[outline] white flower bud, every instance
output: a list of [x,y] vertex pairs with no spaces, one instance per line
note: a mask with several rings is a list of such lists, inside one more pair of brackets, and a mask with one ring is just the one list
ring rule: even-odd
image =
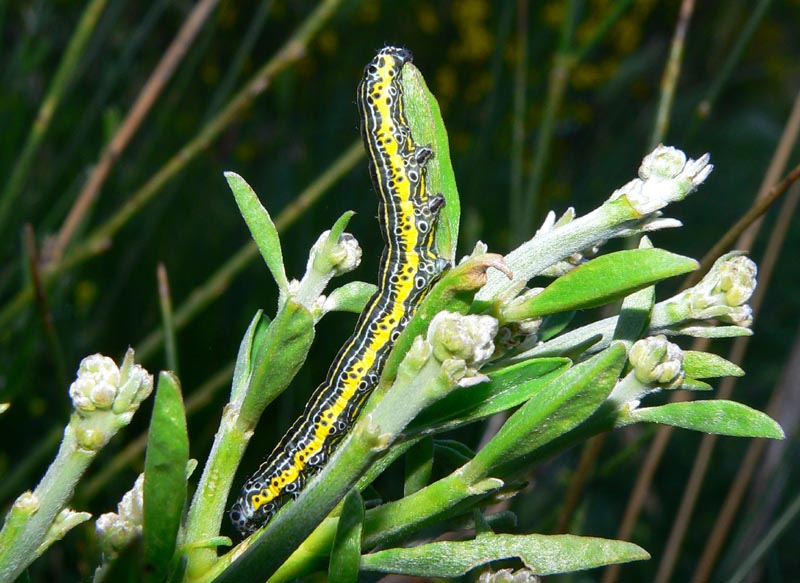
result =
[[70,385],[69,392],[74,407],[81,412],[87,413],[98,409],[109,409],[116,395],[120,381],[120,370],[111,358],[98,354],[94,354],[83,359],[80,364],[75,381]]
[[360,264],[362,253],[360,246],[354,236],[348,233],[343,233],[336,242],[330,241],[330,229],[321,234],[312,247],[307,266],[307,271],[314,269],[330,277],[343,274],[353,270]]
[[683,296],[688,302],[693,316],[697,319],[718,318],[722,321],[748,327],[752,321],[752,312],[746,304],[754,292],[757,282],[757,267],[754,262],[744,255],[734,252],[726,255],[717,260],[707,275],[694,287],[685,291]]
[[126,492],[118,506],[118,513],[127,520],[137,525],[143,525],[143,488],[144,474],[142,473],[137,478],[132,489]]
[[683,352],[678,346],[668,341],[666,336],[660,335],[639,340],[633,344],[629,353],[629,360],[633,368],[637,380],[643,384],[668,384],[683,377],[682,365],[683,361]]
[[685,154],[677,149],[660,145],[643,160],[639,170],[639,178],[632,181],[613,193],[610,200],[625,197],[633,208],[641,215],[653,214],[673,201],[682,200],[706,179],[714,167],[709,164],[710,156],[706,153],[697,160],[687,160]]
[[115,513],[107,513],[98,517],[95,526],[97,538],[106,557],[111,558],[115,556],[136,538],[141,534],[141,528],[127,521]]
[[94,386],[90,391],[90,397],[93,404],[99,409],[109,409],[111,406],[117,394],[117,387],[114,386],[106,382],[101,382]]
[[343,233],[339,240],[338,244],[334,249],[332,255],[337,259],[336,268],[336,274],[340,275],[351,271],[360,265],[362,255],[362,251],[355,237],[348,233]]
[[483,363],[490,358],[494,351],[493,339],[497,333],[498,325],[497,320],[491,316],[463,315],[444,311],[436,315],[431,322],[427,336],[437,359],[443,362],[448,359],[460,359],[471,365]]
[[143,484],[144,474],[140,474],[137,479],[132,489],[127,492],[117,507],[117,513],[105,513],[96,520],[96,534],[105,554],[109,557],[115,556],[138,536],[142,534],[143,522]]

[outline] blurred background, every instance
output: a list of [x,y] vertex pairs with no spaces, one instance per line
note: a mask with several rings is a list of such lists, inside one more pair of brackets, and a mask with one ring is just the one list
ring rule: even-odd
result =
[[[301,0],[165,2],[36,0],[0,3],[0,177],[0,401],[13,405],[0,419],[0,504],[4,510],[21,491],[34,487],[55,451],[70,409],[67,388],[82,357],[99,351],[118,360],[130,345],[148,370],[176,367],[188,403],[192,456],[204,461],[227,396],[237,346],[256,309],[274,315],[277,290],[252,243],[222,174],[233,169],[251,184],[280,227],[288,275],[301,277],[310,245],[346,209],[358,212],[350,227],[364,249],[363,263],[351,278],[374,282],[382,245],[375,222],[376,205],[358,132],[355,90],[366,62],[386,43],[408,47],[442,108],[463,208],[459,254],[466,254],[479,239],[503,254],[532,235],[548,210],[589,212],[635,175],[641,159],[658,141],[681,148],[692,158],[709,151],[715,170],[701,190],[667,212],[686,226],[653,235],[655,245],[699,259],[754,202],[800,162],[800,1],[707,2],[594,0],[491,2],[486,0],[379,2]],[[731,387],[733,398],[773,414],[788,432],[782,444],[721,438],[712,446],[697,433],[634,427],[548,462],[531,477],[531,487],[511,503],[521,532],[566,532],[631,540],[651,552],[653,560],[549,581],[728,581],[752,559],[748,581],[800,581],[798,505],[798,339],[800,230],[793,218],[797,187],[775,203],[750,246],[751,255],[762,267],[754,338],[742,348],[747,376]],[[330,314],[320,324],[310,358],[288,392],[268,409],[245,457],[241,480],[255,467],[299,412],[356,320],[352,314]],[[97,514],[112,510],[143,467],[142,445],[150,411],[146,403],[137,419],[105,449],[76,494],[74,506]],[[97,557],[89,522],[33,566],[38,580],[71,581],[91,575]],[[163,264],[175,319],[175,351],[164,349],[157,270]],[[386,499],[403,495],[391,472],[376,485]],[[486,428],[475,425],[453,436],[476,448]],[[715,342],[711,350],[729,358],[733,340]],[[666,282],[658,299],[673,294],[681,282]],[[762,540],[769,542],[759,556],[749,555]],[[725,503],[734,485],[741,494]]]

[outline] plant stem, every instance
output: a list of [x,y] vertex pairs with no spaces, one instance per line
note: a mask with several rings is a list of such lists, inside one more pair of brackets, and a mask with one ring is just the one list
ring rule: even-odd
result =
[[694,0],[683,0],[671,46],[669,58],[661,82],[661,91],[656,120],[647,151],[650,151],[663,141],[667,132],[678,79],[680,72],[688,27],[694,8]]
[[20,501],[26,494],[22,495],[14,505],[7,516],[5,524],[0,534],[0,581],[13,581],[39,555],[39,547],[44,540],[50,527],[58,514],[66,505],[72,496],[77,483],[95,456],[97,452],[80,448],[77,443],[71,422],[65,429],[63,441],[56,457],[39,484],[33,492],[33,504],[39,507],[32,510],[20,507]]
[[6,230],[9,212],[23,188],[36,155],[50,125],[53,116],[65,94],[77,71],[80,59],[105,7],[106,0],[92,0],[85,7],[43,101],[40,106],[35,120],[25,143],[15,163],[5,188],[0,196],[0,228]]
[[127,115],[104,150],[68,214],[57,236],[52,252],[52,259],[58,260],[63,254],[76,230],[98,196],[103,185],[113,166],[135,134],[164,88],[219,0],[200,0],[195,6],[148,79]]
[[[264,90],[271,85],[274,77],[303,56],[311,39],[329,19],[342,0],[325,0],[311,13],[273,58],[266,63],[220,113],[199,132],[198,136],[188,143],[169,160],[138,190],[128,200],[112,217],[91,232],[84,241],[77,245],[59,261],[54,262],[43,272],[45,285],[51,283],[56,277],[91,257],[108,249],[113,236],[159,192],[164,186],[216,140],[225,129],[239,119],[241,115]],[[8,329],[7,323],[24,308],[33,297],[32,288],[28,284],[0,312],[0,329]]]

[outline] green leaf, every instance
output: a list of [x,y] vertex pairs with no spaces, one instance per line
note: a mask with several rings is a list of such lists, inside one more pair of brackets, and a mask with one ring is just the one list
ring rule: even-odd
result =
[[333,544],[329,569],[329,580],[344,583],[357,582],[358,576],[361,552],[362,530],[364,518],[364,504],[357,489],[353,488],[344,499],[343,506]]
[[675,333],[693,337],[708,338],[732,338],[746,336],[752,336],[753,332],[748,328],[737,326],[725,326],[702,324],[700,325],[691,325],[675,328]]
[[[655,303],[655,286],[650,285],[639,291],[629,295],[623,300],[613,338],[631,344],[640,338],[649,323],[651,312]],[[647,237],[643,237],[640,242],[640,249],[652,249],[652,245]]]
[[314,337],[313,316],[306,308],[290,299],[286,301],[257,344],[258,352],[252,355],[253,369],[241,409],[240,418],[244,427],[254,427],[264,408],[276,398],[289,384],[305,360]]
[[159,378],[152,417],[148,435],[148,442],[145,460],[145,472],[143,501],[144,507],[144,557],[154,581],[161,579],[166,573],[175,550],[183,509],[187,494],[186,479],[186,470],[189,457],[189,447],[184,406],[178,379],[171,372],[161,371]]
[[783,440],[785,436],[781,426],[766,414],[736,402],[724,400],[700,400],[694,401],[671,403],[657,407],[641,408],[631,411],[623,423],[642,422],[658,423],[715,434],[742,437],[759,437]]
[[685,377],[680,385],[676,387],[670,387],[671,390],[680,390],[703,391],[708,391],[712,390],[711,385],[702,381],[688,377]]
[[232,191],[239,209],[266,264],[277,284],[282,297],[286,295],[288,288],[288,280],[286,275],[278,232],[268,212],[261,204],[255,192],[243,178],[234,172],[225,172],[224,175]]
[[626,250],[600,256],[577,268],[554,281],[538,295],[507,314],[510,319],[518,320],[571,310],[592,308],[615,301],[664,279],[694,271],[699,266],[695,260],[655,248]]
[[454,428],[515,407],[528,400],[540,389],[569,367],[571,363],[567,358],[547,358],[545,359],[533,359],[488,373],[489,381],[478,385],[454,391],[422,412],[406,431],[408,435],[426,434]]
[[339,311],[357,313],[361,313],[369,300],[377,291],[376,285],[358,281],[354,281],[346,284],[335,289],[330,293],[325,303],[326,311]]
[[576,313],[575,311],[568,311],[550,315],[543,318],[541,326],[538,332],[538,336],[541,342],[545,342],[563,332],[572,321]]
[[252,358],[254,354],[258,354],[270,322],[269,318],[263,315],[263,311],[258,309],[240,343],[234,370],[232,382],[231,401],[238,402],[243,398],[252,374],[254,364]]
[[430,438],[424,438],[413,445],[406,454],[405,459],[404,497],[421,489],[429,484],[433,467],[433,440]]
[[453,439],[434,439],[434,445],[437,455],[442,454],[456,458],[464,461],[456,461],[457,465],[462,465],[473,458],[475,454],[474,450],[460,441]]
[[455,177],[450,157],[448,137],[437,101],[426,85],[425,81],[418,69],[410,63],[403,67],[402,78],[403,102],[414,141],[420,145],[430,145],[434,151],[434,157],[428,161],[426,168],[427,191],[432,194],[442,193],[446,201],[445,207],[441,212],[436,231],[436,245],[440,255],[455,265],[456,251],[460,217],[460,204]]
[[715,354],[704,352],[687,350],[683,352],[684,357],[683,366],[686,375],[694,379],[713,378],[732,376],[739,377],[745,375],[744,370],[727,360]]
[[445,541],[426,544],[410,548],[395,548],[364,555],[361,560],[361,568],[366,571],[402,574],[421,577],[458,577],[479,566],[501,559],[519,558],[533,574],[541,576],[583,570],[612,564],[649,559],[649,554],[638,546],[628,542],[569,535],[533,535],[487,534],[468,541]]
[[579,425],[597,410],[611,392],[626,361],[626,351],[623,343],[614,343],[604,351],[562,373],[540,390],[506,421],[499,431],[468,465],[469,469],[467,480],[473,482],[479,477],[514,475],[525,467],[526,458],[536,450]]

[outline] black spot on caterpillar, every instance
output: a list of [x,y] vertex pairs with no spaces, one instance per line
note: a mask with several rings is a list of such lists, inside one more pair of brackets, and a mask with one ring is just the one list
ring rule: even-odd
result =
[[443,195],[429,195],[426,191],[425,163],[433,156],[432,148],[415,144],[404,111],[400,74],[405,63],[411,62],[411,53],[405,49],[386,47],[368,64],[358,88],[357,99],[361,121],[361,132],[368,155],[370,176],[379,198],[379,222],[385,246],[380,262],[379,287],[362,312],[352,335],[339,351],[323,382],[314,392],[304,410],[256,473],[246,481],[237,501],[230,510],[231,520],[243,536],[265,525],[277,510],[289,500],[298,496],[305,484],[325,463],[358,416],[362,406],[376,385],[389,351],[431,284],[447,264],[434,250],[434,225],[444,201]]

